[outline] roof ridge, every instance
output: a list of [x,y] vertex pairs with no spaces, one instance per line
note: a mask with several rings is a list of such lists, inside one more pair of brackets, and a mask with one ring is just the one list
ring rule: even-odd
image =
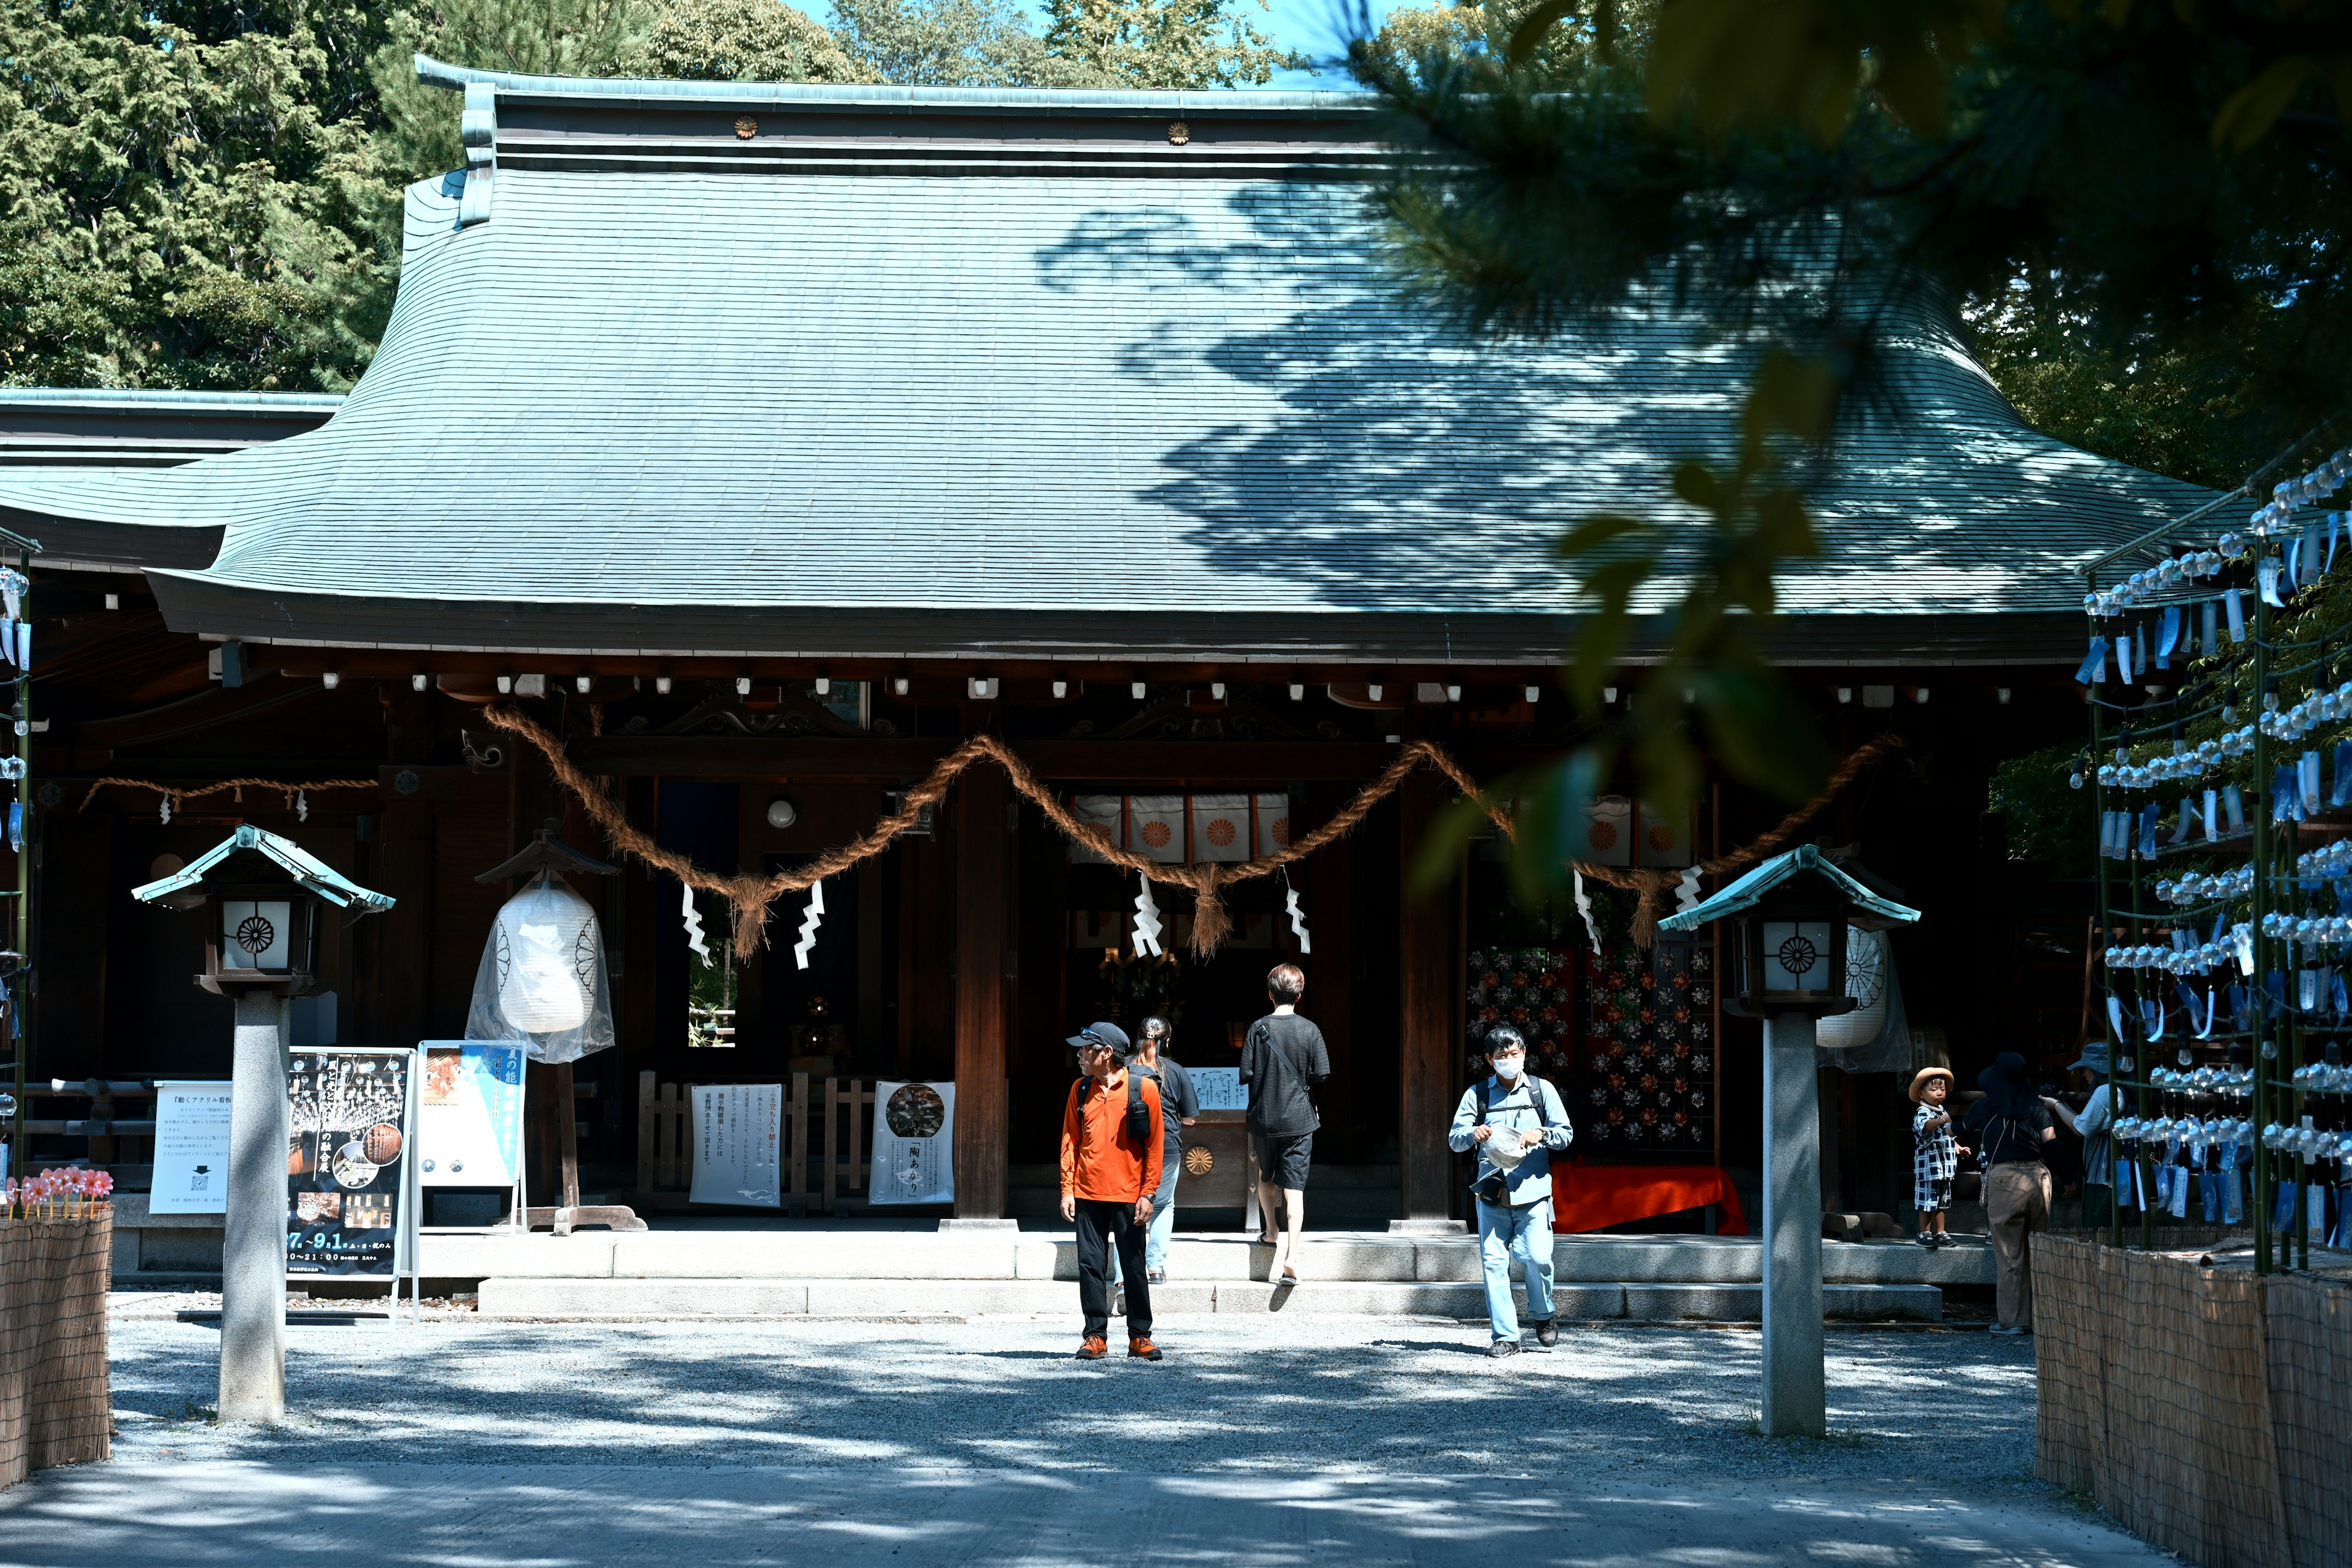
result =
[[463,66],[415,53],[412,58],[419,81],[458,92],[470,84],[484,84],[508,94],[603,100],[678,103],[758,103],[778,107],[951,110],[1083,110],[1194,114],[1295,112],[1372,114],[1378,108],[1377,95],[1360,90],[1297,91],[1238,89],[1211,90],[966,88],[542,76]]

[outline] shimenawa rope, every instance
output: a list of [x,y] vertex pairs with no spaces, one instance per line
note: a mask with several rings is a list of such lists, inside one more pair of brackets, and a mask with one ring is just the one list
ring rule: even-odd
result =
[[[1111,843],[1099,828],[1078,818],[999,737],[984,734],[967,740],[902,795],[901,806],[852,843],[827,850],[807,865],[767,874],[722,875],[703,869],[633,826],[615,804],[581,772],[553,736],[509,703],[493,703],[483,710],[487,721],[530,743],[598,826],[614,850],[672,875],[688,886],[726,898],[733,910],[736,952],[748,952],[762,944],[770,908],[784,893],[803,890],[885,850],[894,839],[919,825],[924,809],[940,802],[959,774],[985,759],[1003,767],[1014,789],[1037,805],[1058,830],[1111,862],[1161,884],[1189,888],[1196,896],[1192,944],[1196,956],[1210,957],[1228,936],[1232,924],[1218,890],[1226,884],[1267,875],[1321,849],[1350,831],[1415,768],[1426,763],[1448,778],[1507,836],[1516,836],[1514,822],[1443,747],[1423,739],[1406,743],[1395,760],[1327,822],[1269,855],[1235,864],[1167,865]],[[1866,744],[1846,758],[1823,792],[1749,846],[1700,864],[1702,873],[1718,875],[1745,868],[1776,851],[1869,764],[1905,742],[1890,734]],[[1642,894],[1633,936],[1646,947],[1681,872],[1601,867],[1576,861],[1573,868],[1590,878]]]

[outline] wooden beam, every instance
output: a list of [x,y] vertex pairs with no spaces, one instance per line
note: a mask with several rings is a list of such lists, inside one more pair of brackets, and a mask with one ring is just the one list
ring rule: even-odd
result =
[[1458,1085],[1453,1034],[1455,942],[1453,915],[1457,901],[1451,888],[1418,895],[1411,885],[1412,868],[1420,847],[1451,791],[1444,780],[1423,770],[1408,777],[1400,791],[1399,877],[1402,879],[1399,908],[1400,1101],[1400,1180],[1403,1218],[1412,1219],[1451,1218],[1454,1214],[1454,1160],[1445,1143]]
[[[1380,742],[1317,741],[1183,742],[1051,740],[1022,742],[1014,750],[1048,784],[1123,784],[1155,789],[1242,784],[1280,788],[1291,781],[1364,783],[1377,775],[1396,755],[1396,748]],[[835,737],[652,737],[621,734],[572,742],[567,751],[575,763],[593,774],[657,774],[681,778],[897,782],[923,776],[959,742],[947,739],[849,739]],[[1522,760],[1517,751],[1507,758],[1479,756],[1483,763]]]
[[956,987],[955,992],[955,1212],[958,1217],[1003,1217],[1008,1197],[1008,1132],[1005,968],[1009,909],[1007,814],[1012,793],[1002,771],[986,767],[966,773],[955,789]]

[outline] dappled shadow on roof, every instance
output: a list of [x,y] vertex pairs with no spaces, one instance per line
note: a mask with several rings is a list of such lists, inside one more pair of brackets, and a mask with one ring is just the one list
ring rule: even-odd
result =
[[[1164,461],[1174,476],[1148,493],[1192,520],[1187,537],[1209,557],[1294,576],[1330,605],[1521,611],[1567,609],[1575,591],[1551,548],[1570,526],[1598,512],[1622,512],[1678,528],[1695,546],[1702,516],[1670,495],[1671,471],[1684,458],[1726,457],[1754,353],[1672,309],[1636,309],[1547,342],[1470,339],[1438,320],[1379,254],[1378,222],[1360,190],[1265,182],[1226,193],[1214,221],[1192,192],[1177,205],[1089,212],[1039,258],[1048,286],[1073,295],[1117,288],[1135,298],[1187,302],[1136,318],[1117,350],[1129,374],[1146,381],[1206,374],[1248,391],[1236,404],[1269,416],[1229,418],[1172,443]],[[1855,410],[1831,461],[1808,478],[1824,554],[1784,574],[1784,605],[1798,611],[1916,613],[2067,609],[2080,598],[2072,572],[2084,559],[2207,498],[2204,492],[2069,448],[2022,426],[1938,312],[1923,304],[1898,310],[1881,345],[1883,373]]]

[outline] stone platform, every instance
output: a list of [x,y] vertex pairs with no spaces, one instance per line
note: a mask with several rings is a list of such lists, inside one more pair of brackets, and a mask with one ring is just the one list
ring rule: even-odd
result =
[[[1068,1312],[1074,1307],[1075,1247],[1067,1233],[1039,1229],[954,1234],[852,1221],[783,1223],[751,1229],[705,1225],[637,1232],[427,1234],[423,1239],[424,1272],[434,1289],[475,1288],[482,1316],[527,1319],[800,1315],[901,1317]],[[1171,1247],[1168,1281],[1153,1292],[1160,1314],[1280,1311],[1469,1318],[1485,1314],[1475,1238],[1410,1237],[1368,1232],[1308,1232],[1300,1261],[1305,1281],[1294,1288],[1267,1282],[1268,1250],[1240,1236],[1181,1234]],[[1559,1313],[1576,1319],[1754,1321],[1760,1316],[1760,1247],[1752,1237],[1562,1237],[1554,1243]],[[1978,1240],[1931,1255],[1906,1242],[1823,1243],[1827,1314],[1836,1319],[1938,1319],[1944,1286],[1991,1283],[1990,1251]]]

